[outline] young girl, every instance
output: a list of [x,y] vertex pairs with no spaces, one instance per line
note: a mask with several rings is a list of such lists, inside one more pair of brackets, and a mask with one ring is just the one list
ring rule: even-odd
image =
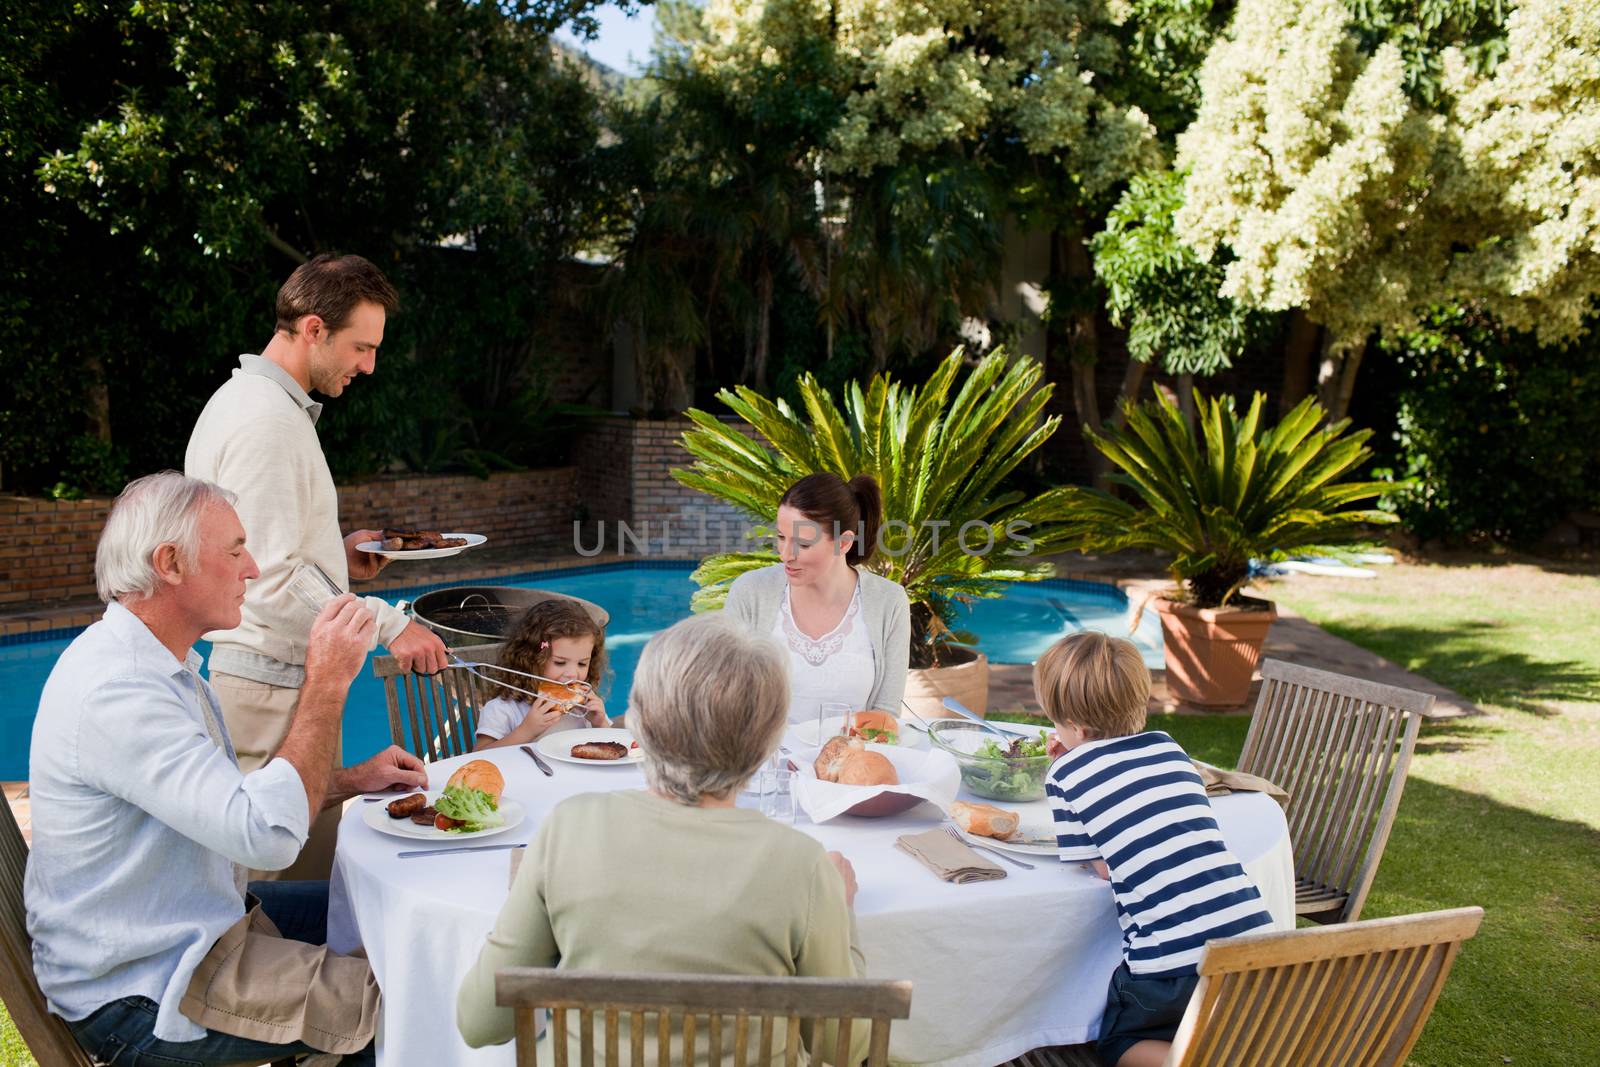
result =
[[[555,597],[532,606],[515,625],[501,657],[502,667],[563,682],[584,681],[597,687],[605,666],[604,631],[580,604]],[[583,704],[575,705],[569,715],[554,701],[501,687],[501,694],[483,706],[477,727],[475,749],[527,744],[549,732],[591,726],[603,727],[610,724],[603,701],[597,692],[592,692]],[[521,689],[538,690],[538,682],[485,670],[484,677],[505,679]]]

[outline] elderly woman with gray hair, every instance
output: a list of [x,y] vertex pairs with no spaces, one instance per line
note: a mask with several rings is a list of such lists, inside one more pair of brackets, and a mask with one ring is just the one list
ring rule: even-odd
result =
[[[739,789],[775,751],[787,723],[787,668],[776,642],[741,630],[719,613],[686,619],[652,638],[637,667],[627,720],[640,745],[648,790],[579,795],[559,804],[539,827],[500,916],[458,994],[458,1026],[469,1046],[503,1043],[513,1038],[512,1011],[495,1005],[494,974],[509,966],[541,966],[597,971],[856,977],[864,973],[853,921],[854,874],[847,860],[794,829],[733,804]],[[865,1056],[865,1034],[858,1028],[853,1062]],[[824,1033],[822,1048],[833,1049],[833,1036]]]

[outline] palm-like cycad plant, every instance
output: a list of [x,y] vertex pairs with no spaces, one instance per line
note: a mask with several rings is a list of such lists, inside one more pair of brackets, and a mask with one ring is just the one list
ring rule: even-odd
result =
[[1125,429],[1087,434],[1094,445],[1119,469],[1110,479],[1132,490],[1136,503],[1094,489],[1069,489],[1073,531],[1085,552],[1147,547],[1173,554],[1173,579],[1185,585],[1195,607],[1226,606],[1248,578],[1251,559],[1282,559],[1293,549],[1352,540],[1364,524],[1393,522],[1396,517],[1377,510],[1350,508],[1355,502],[1376,497],[1391,487],[1383,482],[1340,480],[1370,458],[1369,429],[1347,434],[1349,419],[1322,427],[1323,409],[1308,397],[1272,428],[1260,426],[1265,395],[1257,393],[1242,417],[1229,397],[1205,399],[1196,392],[1198,435],[1167,397],[1130,408]]
[[[1030,359],[1009,360],[998,351],[980,360],[958,387],[964,360],[958,347],[919,388],[875,376],[865,388],[853,381],[846,389],[843,411],[809,373],[799,381],[804,414],[747,388],[720,392],[717,397],[761,434],[763,445],[702,410],[687,413],[697,426],[683,434],[683,445],[697,460],[692,467],[671,472],[680,483],[737,506],[758,524],[772,523],[782,493],[801,476],[827,470],[848,478],[864,472],[876,477],[883,491],[885,524],[870,569],[903,585],[912,604],[911,667],[938,666],[961,636],[950,629],[958,602],[1000,596],[1007,582],[1035,580],[1055,574],[1051,564],[1029,561],[1029,555],[1065,545],[1067,489],[1055,489],[1033,496],[999,489],[1003,479],[1057,430],[1059,418],[1039,419],[1053,388],[1037,388],[1042,369]],[[706,558],[692,576],[702,587],[693,599],[696,611],[721,606],[729,582],[744,572],[777,561],[769,550],[719,554]]]

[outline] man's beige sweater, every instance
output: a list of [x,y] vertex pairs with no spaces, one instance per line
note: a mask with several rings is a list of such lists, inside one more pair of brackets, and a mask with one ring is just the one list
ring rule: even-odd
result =
[[[289,589],[290,578],[301,563],[316,563],[343,589],[349,586],[347,561],[339,522],[337,493],[313,423],[320,409],[282,368],[258,356],[246,355],[229,380],[210,399],[196,423],[185,454],[186,474],[211,481],[237,494],[236,510],[246,532],[246,546],[260,569],[260,577],[248,585],[239,628],[206,635],[213,645],[210,670],[293,688],[302,684],[307,639],[315,615]],[[388,644],[407,626],[408,618],[381,598],[367,597],[364,602],[376,615],[378,641]]]

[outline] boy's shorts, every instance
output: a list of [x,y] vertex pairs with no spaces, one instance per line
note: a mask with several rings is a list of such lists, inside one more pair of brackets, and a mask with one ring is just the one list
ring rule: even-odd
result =
[[1133,975],[1124,961],[1112,976],[1095,1053],[1106,1067],[1113,1067],[1132,1046],[1142,1040],[1172,1041],[1198,982],[1198,977],[1149,978]]

